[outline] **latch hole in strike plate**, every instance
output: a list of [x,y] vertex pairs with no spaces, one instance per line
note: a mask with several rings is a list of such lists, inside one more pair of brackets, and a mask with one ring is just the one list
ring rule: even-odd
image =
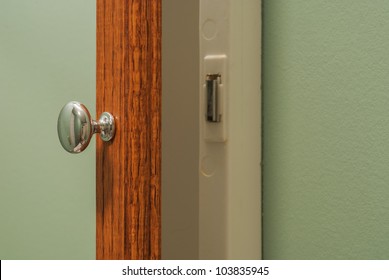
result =
[[221,114],[219,110],[220,102],[219,92],[218,88],[220,83],[221,83],[221,75],[222,74],[219,73],[215,74],[207,74],[206,77],[206,83],[207,103],[207,107],[206,120],[209,122],[215,122],[213,123],[221,122]]

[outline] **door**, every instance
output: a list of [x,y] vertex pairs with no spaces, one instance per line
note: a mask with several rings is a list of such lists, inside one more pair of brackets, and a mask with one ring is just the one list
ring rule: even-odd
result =
[[[0,103],[1,118],[5,123],[3,127],[9,137],[3,139],[1,144],[0,247],[0,259],[120,259],[124,258],[155,259],[160,257],[160,95],[161,91],[160,68],[160,1],[101,1],[67,1],[40,1],[2,1],[0,11],[0,90],[2,99]],[[98,138],[96,148],[93,139],[87,150],[76,156],[68,154],[60,147],[56,131],[57,116],[62,106],[70,100],[79,100],[89,108],[93,116],[105,111],[111,112],[115,116],[117,129],[114,140],[105,144]],[[97,14],[97,35],[95,30]]]
[[364,1],[360,0],[340,1],[284,1],[264,1],[264,215],[264,258],[271,259],[389,259],[389,225],[388,218],[389,182],[388,106],[389,43],[387,32],[389,25],[389,3],[385,1]]
[[86,104],[95,116],[95,1],[65,1],[59,0],[19,1],[5,0],[0,2],[0,113],[6,137],[1,140],[0,151],[0,259],[95,259],[95,145],[94,140],[85,152],[75,157],[64,151],[59,144],[56,129],[59,110],[68,100],[77,99]]

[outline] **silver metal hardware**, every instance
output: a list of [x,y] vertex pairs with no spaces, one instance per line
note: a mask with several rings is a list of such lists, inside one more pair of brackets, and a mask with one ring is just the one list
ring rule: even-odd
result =
[[94,133],[100,133],[100,136],[103,141],[109,141],[114,137],[115,131],[115,123],[114,118],[110,113],[106,112],[102,113],[97,123],[94,119],[92,119],[88,109],[82,104],[76,101],[71,101],[63,107],[59,115],[57,125],[58,137],[63,148],[70,153],[80,153],[87,147]]
[[218,72],[218,74],[207,74],[206,77],[206,85],[207,101],[206,120],[209,122],[220,122],[221,120],[221,115],[219,111],[219,96],[218,87],[221,82],[221,76]]

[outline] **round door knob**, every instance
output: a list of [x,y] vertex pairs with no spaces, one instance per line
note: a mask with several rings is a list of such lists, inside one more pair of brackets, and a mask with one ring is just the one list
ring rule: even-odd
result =
[[58,137],[63,148],[70,153],[80,153],[87,147],[94,133],[100,133],[100,136],[103,141],[109,141],[114,137],[115,131],[115,125],[114,118],[110,113],[106,112],[102,113],[97,123],[94,119],[92,119],[88,109],[82,104],[76,101],[71,101],[63,107],[59,115],[57,125]]

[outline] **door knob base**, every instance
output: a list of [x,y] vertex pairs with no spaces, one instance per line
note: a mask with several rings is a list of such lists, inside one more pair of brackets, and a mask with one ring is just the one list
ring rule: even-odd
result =
[[114,137],[115,133],[115,121],[113,115],[107,112],[103,112],[100,117],[98,123],[94,124],[94,130],[95,134],[96,132],[100,133],[100,136],[102,140],[107,142],[111,140]]

